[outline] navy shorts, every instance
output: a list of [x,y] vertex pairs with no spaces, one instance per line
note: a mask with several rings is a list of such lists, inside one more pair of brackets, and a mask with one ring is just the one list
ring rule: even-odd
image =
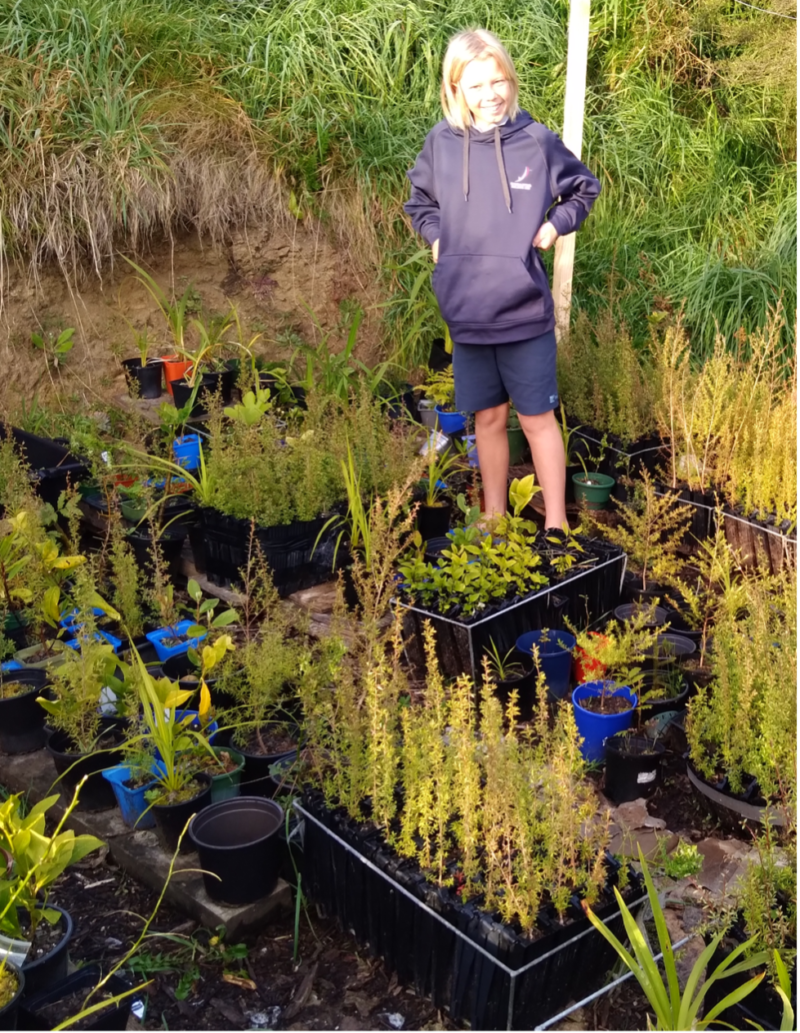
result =
[[493,345],[453,343],[453,360],[457,410],[463,412],[475,412],[497,406],[511,400],[517,412],[523,415],[536,415],[555,409],[559,402],[556,373],[556,359],[557,349],[555,331],[551,331],[527,340],[510,343]]

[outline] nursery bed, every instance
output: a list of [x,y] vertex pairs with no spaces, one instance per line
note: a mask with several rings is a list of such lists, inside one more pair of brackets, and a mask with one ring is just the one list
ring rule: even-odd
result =
[[[391,862],[392,852],[380,844],[380,838],[353,827],[353,823],[308,796],[294,807],[303,820],[303,883],[312,898],[403,979],[447,1011],[453,1022],[469,1022],[473,1029],[531,1029],[562,1009],[567,1003],[602,987],[617,955],[584,916],[572,918],[563,926],[557,923],[531,941],[473,907],[455,902],[446,891],[438,891],[422,877],[400,873],[407,866]],[[597,913],[619,937],[623,934],[621,914],[613,902],[596,905]],[[647,897],[636,879],[623,894],[634,915]]]
[[595,565],[557,583],[548,585],[516,602],[499,608],[489,616],[469,622],[448,617],[397,598],[393,604],[405,610],[404,631],[407,656],[414,665],[423,666],[422,648],[424,623],[429,620],[436,631],[436,648],[442,671],[447,678],[468,672],[474,680],[480,678],[481,659],[494,643],[501,655],[513,647],[520,636],[528,631],[545,628],[556,630],[563,628],[565,617],[572,623],[591,624],[618,605],[627,559],[622,550],[612,546],[606,546],[606,558],[600,557]]

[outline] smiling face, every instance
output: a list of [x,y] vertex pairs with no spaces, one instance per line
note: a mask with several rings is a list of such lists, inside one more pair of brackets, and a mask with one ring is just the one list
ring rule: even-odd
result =
[[506,114],[511,91],[511,86],[494,57],[490,57],[473,59],[465,66],[459,83],[459,87],[477,128],[488,128],[501,122]]

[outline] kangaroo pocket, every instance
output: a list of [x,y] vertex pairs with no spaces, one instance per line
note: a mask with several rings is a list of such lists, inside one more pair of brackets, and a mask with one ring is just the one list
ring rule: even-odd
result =
[[549,288],[544,272],[536,263],[531,272],[520,257],[448,254],[441,257],[433,273],[433,287],[443,318],[447,324],[475,324],[484,325],[506,322],[518,322],[541,319],[550,306]]

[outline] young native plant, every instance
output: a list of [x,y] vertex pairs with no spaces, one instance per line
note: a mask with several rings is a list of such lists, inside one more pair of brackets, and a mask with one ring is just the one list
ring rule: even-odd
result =
[[666,985],[642,932],[615,886],[614,890],[633,953],[627,950],[601,920],[586,906],[586,914],[599,933],[609,942],[640,984],[656,1016],[656,1030],[706,1030],[723,1011],[747,997],[764,978],[764,972],[750,979],[735,989],[700,1017],[701,1006],[710,987],[720,979],[743,974],[768,963],[770,957],[767,951],[749,953],[755,943],[752,939],[738,946],[710,973],[705,972],[724,936],[724,930],[716,934],[697,959],[681,995],[677,965],[662,908],[645,859],[639,846],[639,857],[651,907],[666,976]]

